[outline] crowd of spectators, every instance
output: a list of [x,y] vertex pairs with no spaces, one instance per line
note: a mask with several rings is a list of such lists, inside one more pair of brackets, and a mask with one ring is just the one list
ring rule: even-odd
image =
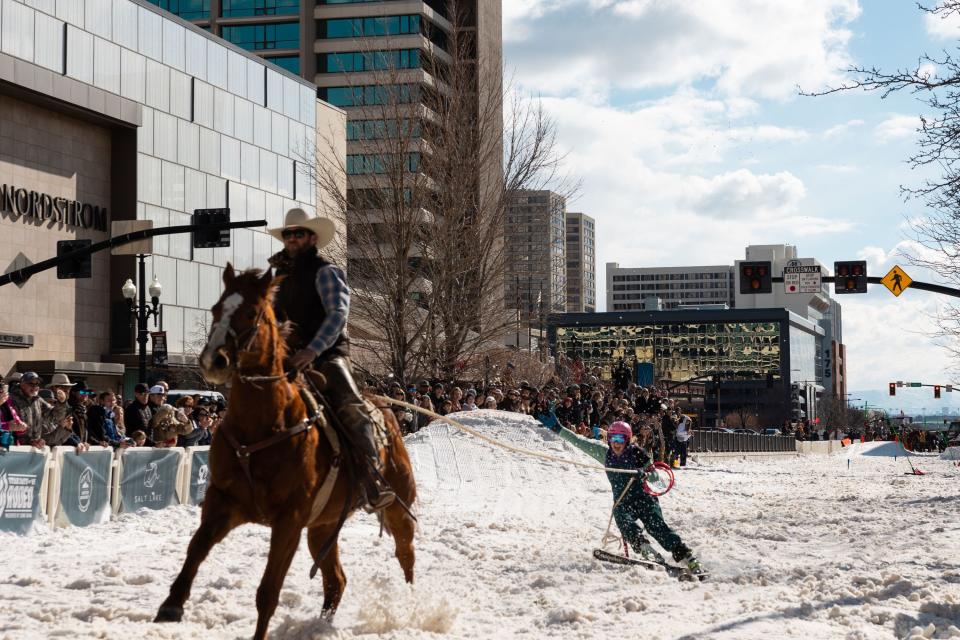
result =
[[182,395],[173,406],[167,402],[169,386],[162,380],[151,387],[141,382],[135,386],[133,399],[126,401],[111,389],[97,392],[81,382],[73,384],[65,374],[54,374],[46,384],[36,372],[14,373],[0,383],[0,446],[28,445],[38,448],[66,445],[83,450],[91,446],[104,446],[116,449],[134,446],[162,447],[207,445],[227,410],[223,403],[215,403],[203,396]]
[[[684,415],[675,401],[659,386],[644,387],[625,381],[614,384],[590,375],[585,383],[565,385],[553,379],[540,388],[521,380],[515,384],[497,381],[489,383],[448,383],[423,380],[406,388],[397,381],[367,379],[368,390],[421,407],[441,415],[479,409],[495,409],[551,419],[555,416],[560,425],[584,437],[601,440],[606,437],[606,428],[615,421],[624,421],[631,425],[637,438],[663,461],[675,452],[685,464],[687,440],[692,436],[689,416]],[[393,409],[404,433],[415,433],[434,419],[398,406]]]

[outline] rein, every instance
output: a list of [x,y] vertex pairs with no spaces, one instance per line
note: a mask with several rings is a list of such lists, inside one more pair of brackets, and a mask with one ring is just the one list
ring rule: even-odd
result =
[[247,375],[243,373],[243,369],[240,365],[240,360],[243,355],[254,352],[251,348],[254,340],[258,334],[260,326],[263,320],[264,310],[261,309],[253,326],[249,327],[244,333],[242,338],[233,329],[231,325],[227,329],[228,334],[234,338],[235,343],[239,343],[243,338],[247,340],[242,348],[238,348],[235,355],[235,359],[237,364],[234,369],[239,380],[244,383],[248,383],[259,389],[263,389],[256,383],[271,383],[280,381],[288,377],[289,373],[285,372],[279,375]]

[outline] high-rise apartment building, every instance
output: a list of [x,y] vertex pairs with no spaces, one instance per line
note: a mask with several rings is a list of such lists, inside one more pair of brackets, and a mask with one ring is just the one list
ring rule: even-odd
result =
[[708,305],[726,305],[734,308],[734,268],[728,265],[676,267],[623,268],[617,263],[606,263],[607,311],[644,309],[644,300],[654,297],[661,299],[663,309],[680,309]]
[[148,0],[154,4],[192,22],[218,36],[240,47],[248,50],[291,72],[313,81],[312,51],[316,33],[316,22],[313,16],[315,5],[324,0],[307,1],[295,0]]
[[521,309],[521,322],[537,324],[538,314],[563,313],[566,309],[566,198],[550,191],[518,191],[511,194],[508,201],[504,239],[506,252],[505,308],[510,309]]
[[584,214],[571,212],[566,214],[566,312],[596,312],[596,270],[595,237],[595,219]]

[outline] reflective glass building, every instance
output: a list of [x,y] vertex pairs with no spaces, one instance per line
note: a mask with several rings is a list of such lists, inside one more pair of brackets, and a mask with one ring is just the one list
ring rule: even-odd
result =
[[[715,422],[718,412],[716,399],[719,390],[721,416],[748,405],[756,421],[766,426],[778,426],[791,417],[790,381],[816,382],[815,356],[825,333],[821,327],[786,309],[690,310],[553,315],[548,322],[551,351],[561,360],[582,363],[585,370],[599,368],[602,378],[609,380],[613,369],[622,358],[639,384],[679,382],[702,376],[708,377],[701,400],[692,403],[701,409],[707,424]],[[708,378],[716,373],[720,374],[719,385]]]

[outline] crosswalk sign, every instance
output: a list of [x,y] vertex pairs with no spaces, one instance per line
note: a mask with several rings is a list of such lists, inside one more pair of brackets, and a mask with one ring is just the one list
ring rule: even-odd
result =
[[881,279],[881,282],[894,296],[899,297],[901,293],[908,288],[913,281],[897,264]]

